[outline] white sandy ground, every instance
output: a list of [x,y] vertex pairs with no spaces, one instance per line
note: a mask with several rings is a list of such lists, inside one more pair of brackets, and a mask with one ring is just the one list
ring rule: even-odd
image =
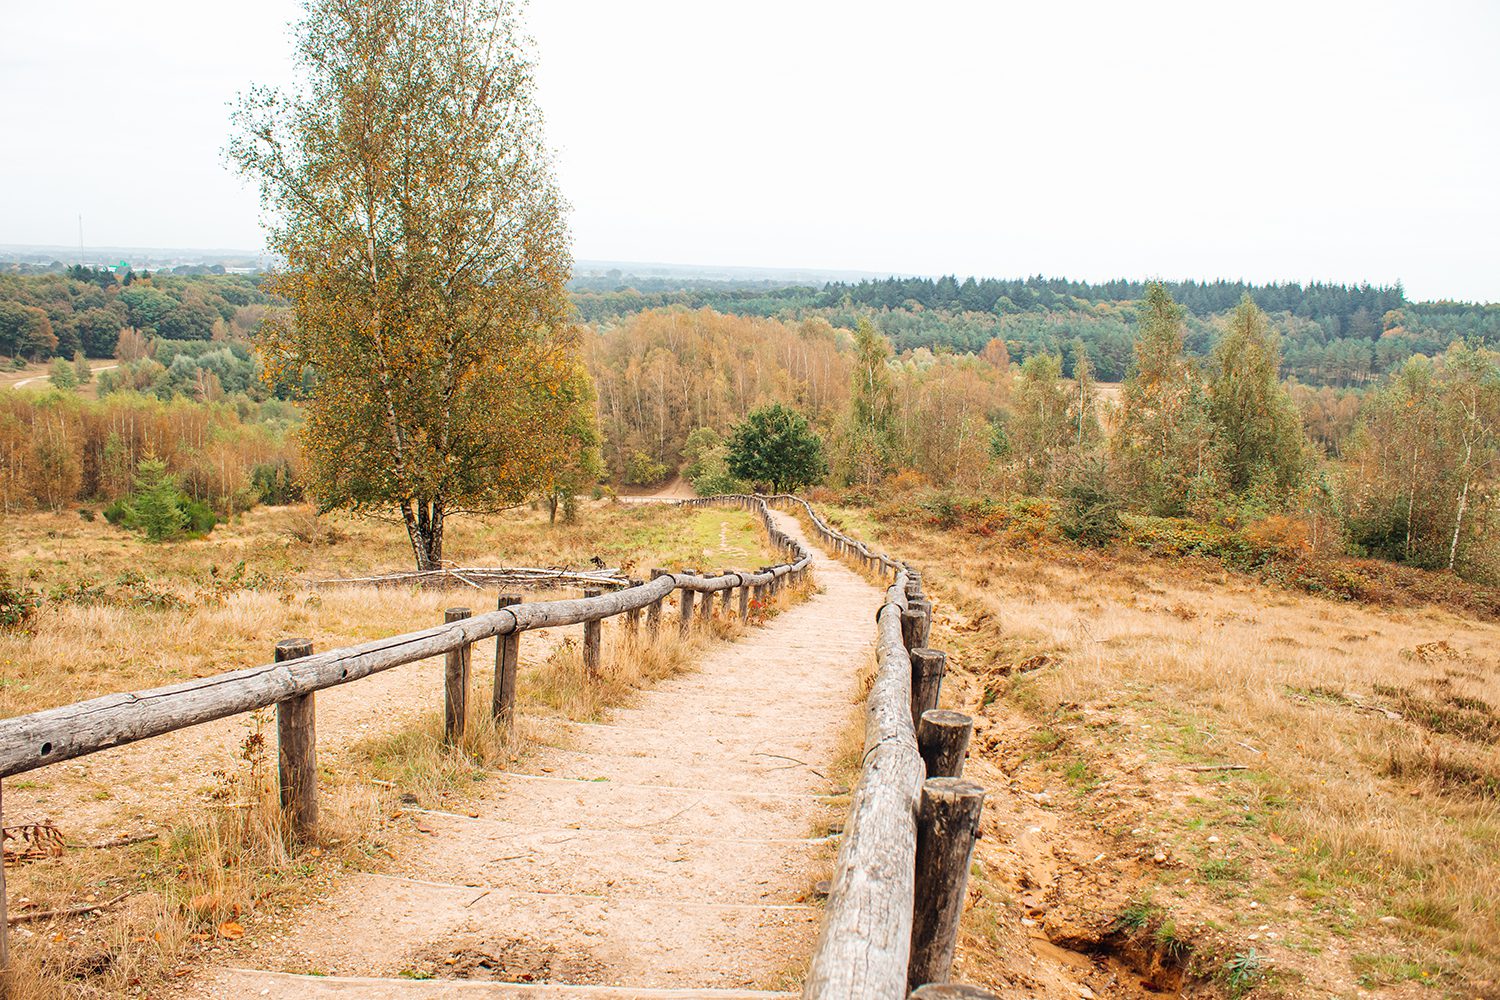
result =
[[[325,897],[278,923],[253,926],[247,938],[185,988],[184,996],[222,998],[436,998],[722,1000],[791,996],[810,952],[820,915],[811,889],[833,846],[821,833],[846,801],[826,776],[857,699],[856,677],[871,655],[879,590],[817,553],[814,573],[822,591],[739,640],[710,648],[695,671],[664,682],[600,725],[556,723],[544,730],[542,750],[526,758],[527,774],[497,774],[480,790],[470,815],[427,811],[400,855],[395,874],[350,876]],[[801,537],[795,520],[777,513],[780,528]]]

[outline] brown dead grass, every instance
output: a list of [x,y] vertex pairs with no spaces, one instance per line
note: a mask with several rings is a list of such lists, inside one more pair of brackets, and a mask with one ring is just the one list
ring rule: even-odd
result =
[[[461,748],[442,749],[438,714],[360,740],[320,727],[320,837],[317,845],[292,845],[275,804],[275,726],[269,711],[252,717],[232,762],[205,755],[203,795],[164,794],[149,824],[164,832],[155,839],[126,847],[92,848],[76,841],[68,799],[88,786],[57,781],[49,768],[7,781],[7,789],[49,785],[51,814],[73,842],[63,855],[7,867],[12,913],[126,897],[103,914],[24,924],[13,930],[13,997],[154,995],[195,957],[232,938],[245,919],[310,898],[347,870],[378,870],[395,857],[399,820],[409,804],[460,804],[482,776],[517,761],[537,720],[551,714],[585,718],[688,666],[704,643],[735,637],[745,626],[722,617],[683,640],[669,610],[659,637],[627,638],[619,619],[607,623],[603,683],[584,682],[577,645],[523,640],[517,741],[506,743],[489,720],[488,662],[481,646],[476,652],[469,728]],[[404,565],[403,536],[388,526],[345,522],[326,532],[300,508],[257,511],[201,541],[153,546],[104,525],[46,513],[8,520],[4,567],[10,578],[65,595],[46,601],[26,632],[0,633],[0,715],[12,715],[111,691],[151,686],[265,661],[276,636],[301,635],[326,648],[431,625],[454,603],[486,604],[467,592],[361,588],[310,591],[296,582],[302,576],[354,575]],[[773,561],[751,516],[739,511],[594,505],[578,525],[551,525],[531,511],[489,520],[451,538],[454,558],[471,563],[582,566],[592,553],[628,572],[693,563],[751,566]],[[774,606],[754,609],[752,625],[805,594],[790,590]],[[108,800],[110,790],[99,787],[89,798]]]
[[[1320,996],[1380,983],[1435,983],[1464,996],[1494,996],[1500,971],[1500,760],[1494,736],[1500,721],[1500,627],[1435,608],[1372,608],[1288,592],[1202,563],[1051,547],[1003,547],[974,537],[903,525],[886,543],[921,567],[938,603],[937,636],[960,671],[947,700],[980,716],[976,751],[1074,828],[1108,840],[1110,860],[1072,874],[1085,899],[1117,905],[1121,891],[1150,902],[1151,926],[1187,943],[1191,989],[1204,996],[1227,992],[1225,962],[1254,948],[1268,972],[1257,981],[1265,995]],[[1016,922],[1022,913],[1002,885],[990,918]],[[975,933],[970,942],[999,940],[995,934]]]

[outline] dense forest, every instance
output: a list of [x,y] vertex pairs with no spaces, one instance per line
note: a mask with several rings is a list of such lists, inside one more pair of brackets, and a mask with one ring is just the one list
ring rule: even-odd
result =
[[1206,356],[1189,350],[1194,324],[1166,286],[1150,286],[1130,317],[1125,378],[1117,393],[1102,389],[1081,336],[1014,362],[1003,339],[991,339],[974,355],[918,347],[900,351],[865,317],[838,328],[819,315],[793,322],[678,308],[650,310],[604,326],[588,339],[588,364],[597,384],[604,459],[615,481],[649,487],[680,471],[703,493],[745,488],[729,474],[731,437],[751,408],[777,402],[803,412],[826,445],[829,484],[857,488],[920,487],[997,500],[1046,498],[1079,539],[1111,538],[1127,513],[1211,525],[1274,524],[1311,548],[1375,555],[1488,580],[1500,579],[1500,500],[1492,489],[1500,461],[1500,360],[1477,342],[1456,341],[1441,351],[1408,356],[1393,374],[1360,391],[1286,382],[1278,324],[1247,294],[1216,322]]
[[[1500,307],[1407,302],[1400,287],[1109,283],[889,280],[815,289],[709,283],[647,292],[605,289],[593,278],[570,293],[585,322],[575,330],[591,385],[577,385],[579,401],[597,400],[597,421],[579,411],[580,462],[536,499],[557,504],[598,482],[649,489],[681,473],[703,493],[745,488],[730,472],[734,434],[756,407],[784,404],[805,419],[821,441],[830,485],[860,488],[930,486],[975,496],[1044,498],[1074,508],[1239,525],[1286,517],[1323,545],[1500,580],[1500,499],[1493,488],[1500,465]],[[287,308],[247,276],[137,276],[75,268],[66,273],[0,277],[0,351],[18,359],[53,357],[49,395],[9,392],[0,398],[0,505],[9,510],[117,500],[142,461],[160,459],[188,495],[226,517],[254,502],[295,495],[297,404],[319,380],[310,368],[269,384],[256,341],[261,324]],[[89,359],[119,359],[97,373]]]
[[[1145,283],[1121,280],[1097,284],[1039,277],[1020,279],[895,278],[813,288],[755,283],[693,282],[671,287],[659,279],[624,284],[621,279],[575,279],[572,298],[582,320],[595,324],[616,322],[642,311],[672,306],[791,321],[820,316],[836,327],[852,328],[863,317],[900,352],[918,348],[974,354],[998,337],[1017,361],[1042,351],[1062,355],[1065,375],[1073,375],[1072,342],[1081,340],[1097,377],[1108,383],[1125,379],[1136,333],[1136,304],[1144,294]],[[1293,283],[1262,285],[1222,281],[1164,283],[1185,311],[1187,352],[1206,359],[1221,334],[1226,315],[1245,294],[1269,316],[1282,341],[1282,375],[1316,386],[1360,386],[1396,370],[1412,355],[1432,355],[1463,339],[1500,344],[1500,305],[1407,301],[1402,287]]]

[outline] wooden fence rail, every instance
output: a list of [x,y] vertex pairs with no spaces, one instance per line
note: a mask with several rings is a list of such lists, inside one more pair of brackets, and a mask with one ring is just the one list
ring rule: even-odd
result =
[[[856,568],[890,583],[877,616],[877,673],[866,704],[866,731],[860,777],[851,799],[824,918],[802,994],[804,1000],[898,1000],[908,997],[990,997],[969,987],[942,986],[949,978],[984,793],[981,787],[960,779],[973,721],[960,713],[936,709],[947,655],[926,647],[931,629],[933,604],[924,597],[919,571],[831,527],[803,498],[776,494],[765,501],[801,508],[822,545]],[[688,504],[733,502],[745,505],[760,502],[758,497],[728,496],[684,501]]]
[[[632,620],[645,608],[654,636],[663,602],[674,592],[702,595],[706,606],[717,592],[754,587],[758,594],[787,580],[805,577],[812,555],[775,527],[765,500],[745,505],[759,516],[774,548],[788,560],[756,572],[727,572],[714,576],[656,571],[651,582],[619,581],[582,574],[580,581],[593,588],[618,584],[623,589],[570,600],[524,603],[516,595],[501,595],[496,610],[472,616],[468,609],[450,609],[444,625],[314,654],[307,640],[286,640],[277,647],[275,662],[143,691],[118,693],[0,721],[0,779],[222,718],[277,705],[281,799],[292,835],[304,839],[317,836],[317,800],[314,692],[437,655],[446,655],[445,732],[451,742],[461,736],[471,647],[476,641],[497,638],[494,716],[508,730],[513,722],[518,635],[528,630],[599,621],[622,614]],[[0,866],[0,997],[6,992],[9,958],[4,870]]]
[[[771,503],[795,507],[805,514],[820,542],[838,557],[889,584],[877,616],[877,674],[867,702],[866,736],[860,778],[852,795],[826,911],[803,994],[805,1000],[899,1000],[924,983],[946,981],[963,897],[963,880],[984,792],[959,778],[970,721],[956,713],[935,711],[945,656],[925,648],[933,613],[916,570],[838,531],[795,495],[730,495],[681,501],[681,506],[733,504],[759,515],[772,546],[788,560],[755,572],[725,571],[713,576],[653,570],[650,582],[586,578],[588,587],[618,585],[622,589],[568,600],[525,603],[516,595],[502,595],[494,612],[451,608],[443,625],[315,654],[303,639],[279,649],[276,662],[158,688],[115,694],[0,721],[0,778],[276,704],[280,718],[282,797],[294,835],[312,835],[317,828],[314,692],[437,655],[446,655],[445,731],[451,741],[461,735],[471,646],[482,639],[497,639],[493,714],[507,728],[513,720],[518,637],[535,629],[591,622],[587,643],[598,644],[597,622],[622,614],[633,632],[644,609],[649,634],[658,634],[664,605],[675,592],[681,594],[683,630],[690,628],[695,602],[703,618],[711,617],[716,593],[726,614],[737,589],[739,614],[806,575],[812,555],[770,520]],[[0,969],[7,963],[3,877],[0,868]],[[918,721],[925,736],[933,745],[918,747]],[[925,789],[928,777],[950,781]],[[925,910],[913,923],[916,900]],[[933,805],[960,800],[962,808]]]
[[597,621],[649,607],[676,591],[708,594],[743,586],[765,586],[790,575],[803,575],[811,557],[773,526],[767,511],[762,514],[775,546],[796,559],[756,573],[730,573],[709,577],[683,573],[666,573],[650,582],[590,597],[512,605],[419,631],[143,691],[118,693],[0,721],[0,778],[223,718],[270,706],[409,663],[464,649],[481,640],[544,628]]

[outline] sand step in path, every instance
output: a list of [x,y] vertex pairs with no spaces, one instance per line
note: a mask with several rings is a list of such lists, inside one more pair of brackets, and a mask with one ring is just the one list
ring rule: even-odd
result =
[[[664,682],[601,724],[557,723],[523,774],[497,774],[473,815],[427,811],[422,856],[402,859],[402,875],[360,875],[345,879],[331,896],[302,911],[286,934],[254,951],[258,969],[215,968],[196,995],[214,997],[524,1000],[746,1000],[792,996],[810,951],[822,912],[806,900],[837,842],[823,833],[847,801],[826,774],[855,705],[857,674],[871,656],[880,590],[815,550],[814,574],[823,591],[734,642],[711,647],[695,671]],[[780,528],[802,538],[795,519],[776,513]]]

